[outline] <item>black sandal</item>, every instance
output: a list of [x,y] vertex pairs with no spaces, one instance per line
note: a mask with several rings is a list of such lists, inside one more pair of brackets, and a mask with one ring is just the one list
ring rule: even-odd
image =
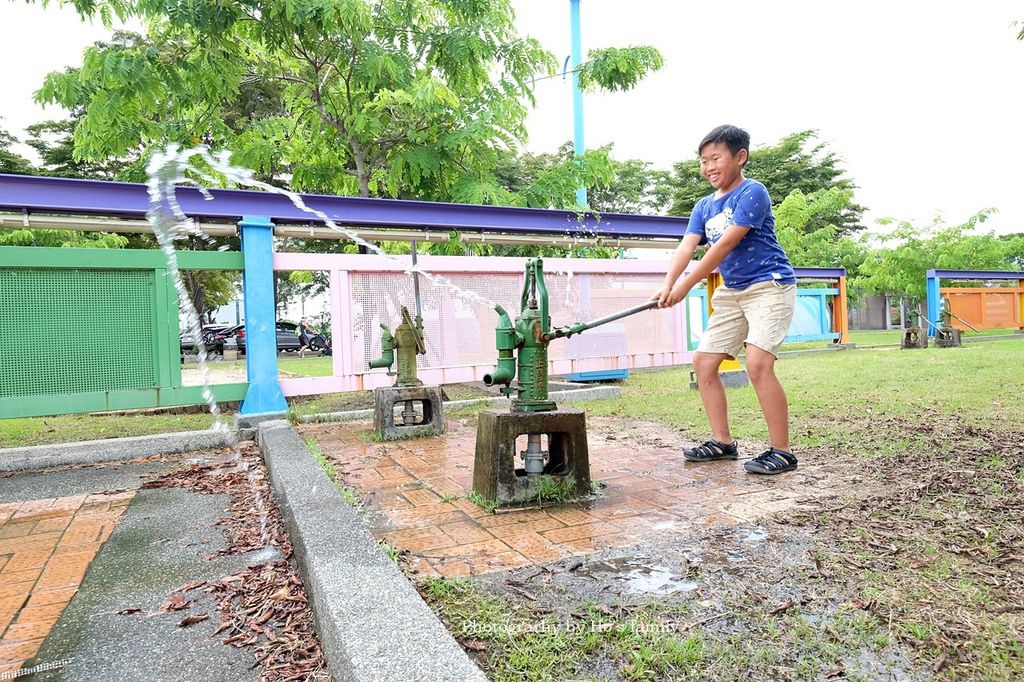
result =
[[684,449],[683,454],[684,458],[689,461],[702,462],[721,460],[736,460],[738,457],[737,443],[724,444],[714,439],[710,439],[698,447]]
[[775,448],[771,448],[755,458],[744,463],[744,469],[752,473],[767,475],[775,475],[796,469],[799,461],[792,453]]

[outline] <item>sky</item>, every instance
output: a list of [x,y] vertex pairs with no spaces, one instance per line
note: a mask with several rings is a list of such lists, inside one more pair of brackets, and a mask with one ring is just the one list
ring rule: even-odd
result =
[[[695,145],[712,127],[729,122],[749,130],[755,147],[774,143],[789,133],[812,128],[837,153],[857,187],[855,199],[868,208],[867,221],[887,216],[925,226],[937,215],[952,225],[987,207],[999,210],[983,227],[1000,233],[1024,231],[1020,162],[1024,152],[1021,122],[1024,118],[1024,41],[1015,40],[1024,7],[1014,0],[961,3],[914,0],[886,1],[732,0],[728,3],[669,0],[581,0],[583,48],[652,44],[661,51],[667,64],[629,93],[587,94],[585,102],[586,145],[592,148],[613,142],[615,157],[644,159],[661,168],[695,156]],[[82,48],[110,34],[103,26],[82,24],[72,10],[0,0],[0,63],[5,64],[0,124],[16,134],[33,122],[62,115],[59,110],[44,111],[31,100],[46,73],[80,63]],[[556,77],[536,83],[538,105],[529,117],[527,149],[533,153],[551,151],[572,137],[571,93],[567,83]],[[569,0],[513,0],[521,32],[537,38],[562,61],[569,51]]]

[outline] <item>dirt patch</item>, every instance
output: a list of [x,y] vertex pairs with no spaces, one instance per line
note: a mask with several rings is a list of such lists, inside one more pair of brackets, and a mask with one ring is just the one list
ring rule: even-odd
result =
[[905,435],[909,443],[901,452],[871,459],[866,468],[883,491],[856,500],[844,495],[832,501],[816,501],[784,521],[815,532],[822,569],[855,586],[866,609],[887,620],[897,637],[912,646],[918,658],[929,662],[934,672],[946,679],[1011,679],[1024,674],[1024,533],[1024,432],[987,430],[952,419],[916,419],[888,418],[879,426]]

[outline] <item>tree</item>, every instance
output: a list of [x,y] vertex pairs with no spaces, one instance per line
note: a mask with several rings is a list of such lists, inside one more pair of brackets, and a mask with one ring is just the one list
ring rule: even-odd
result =
[[1017,233],[1015,234],[1005,235],[1001,237],[1006,243],[1008,261],[1011,268],[1019,272],[1024,272],[1024,233]]
[[[232,150],[234,161],[264,174],[285,177],[293,190],[498,204],[538,203],[537,197],[512,197],[495,181],[493,169],[502,153],[525,135],[525,119],[535,77],[554,74],[555,59],[534,40],[516,34],[510,0],[256,0],[182,4],[168,0],[72,0],[82,16],[130,16],[144,19],[149,26],[146,37],[118,34],[113,41],[88,48],[81,67],[49,75],[37,98],[86,111],[76,133],[76,153],[81,159],[103,159],[174,142]],[[649,70],[660,67],[660,56],[650,48],[627,48],[617,52],[595,51],[580,77],[607,89],[626,89]],[[279,90],[280,111],[254,112],[242,131],[235,130],[227,113],[248,84]],[[563,168],[575,183],[593,174],[602,161],[585,158]],[[566,197],[551,196],[548,203],[558,206]]]
[[0,127],[0,173],[11,174],[32,174],[35,170],[31,162],[27,159],[11,149],[11,147],[19,142],[18,138]]
[[[608,145],[599,149],[601,163],[593,174],[585,179],[588,191],[588,205],[594,212],[601,213],[660,214],[668,204],[670,197],[669,172],[651,169],[651,163],[637,159],[619,161],[612,157],[613,145]],[[562,166],[575,163],[573,142],[565,142],[555,153],[507,155],[495,169],[498,182],[512,194],[527,197],[526,205],[530,205],[529,200],[531,193],[544,197],[545,192],[537,190],[551,183],[564,181],[567,175]],[[576,185],[560,188],[561,192],[575,192]]]
[[[834,188],[852,190],[856,188],[851,180],[844,177],[845,171],[841,166],[841,160],[823,143],[814,143],[817,133],[811,129],[786,136],[777,145],[751,150],[745,174],[764,183],[774,202],[779,202],[795,190],[809,196],[820,190]],[[673,215],[688,215],[698,200],[710,193],[710,186],[700,173],[697,158],[675,163],[672,181],[674,188],[673,203],[669,213]],[[830,224],[835,225],[839,236],[864,229],[860,223],[864,208],[850,201],[834,215],[817,215],[806,227],[810,232]]]
[[86,232],[67,230],[22,228],[14,230],[0,230],[0,246],[24,246],[78,248],[124,248],[128,245],[129,241],[124,235],[111,233],[93,232]]
[[76,158],[74,152],[74,133],[81,116],[80,112],[70,119],[45,121],[31,125],[26,128],[29,138],[26,143],[37,151],[41,160],[41,166],[34,170],[37,174],[56,177],[90,179],[115,180],[131,165],[133,159],[112,158],[99,160],[95,162]]
[[775,210],[776,231],[780,244],[795,267],[842,267],[846,269],[848,280],[858,277],[861,266],[869,253],[865,245],[846,236],[838,236],[839,227],[831,222],[816,228],[812,226],[842,213],[852,202],[852,190],[841,187],[833,187],[806,195],[800,190],[793,190]]
[[926,295],[925,273],[930,269],[1009,270],[1012,256],[1008,247],[1012,243],[991,233],[971,234],[995,211],[987,209],[974,215],[961,225],[943,226],[937,217],[930,226],[922,228],[905,221],[897,222],[888,219],[880,222],[884,225],[895,225],[890,233],[877,237],[884,247],[873,251],[861,266],[861,276],[855,281],[856,285],[877,293],[901,294],[913,298],[922,298]]

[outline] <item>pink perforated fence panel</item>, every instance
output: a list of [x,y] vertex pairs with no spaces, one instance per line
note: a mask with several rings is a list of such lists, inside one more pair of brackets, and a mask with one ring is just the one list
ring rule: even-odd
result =
[[[514,319],[519,310],[525,259],[422,256],[420,266],[474,295],[466,295],[421,277],[420,288],[427,352],[418,362],[420,378],[431,384],[479,380],[493,368],[497,356],[494,331],[498,318],[492,304],[501,304]],[[359,390],[394,383],[384,370],[368,370],[368,361],[381,355],[381,322],[393,330],[400,323],[403,304],[415,315],[414,279],[405,270],[409,263],[376,256],[297,254],[275,254],[275,270],[328,270],[334,283],[331,305],[334,335],[334,376],[284,380],[280,383],[287,396],[343,390]],[[685,313],[681,306],[665,311],[648,311],[590,330],[581,335],[552,342],[549,355],[551,374],[687,363]],[[664,263],[657,262],[558,259],[544,262],[552,325],[559,326],[601,317],[646,301],[664,278]]]
[[[493,307],[458,295],[455,291],[421,279],[420,290],[427,354],[419,358],[418,367],[464,366],[492,362],[496,356],[494,330],[498,317]],[[381,322],[393,330],[401,320],[401,306],[407,306],[411,314],[415,315],[415,301],[412,277],[402,273],[373,273],[349,272],[352,293],[354,358],[356,367],[365,368],[370,359],[380,356]],[[468,274],[441,273],[459,288],[471,291],[486,299],[510,307],[521,293],[521,277],[514,274]]]

